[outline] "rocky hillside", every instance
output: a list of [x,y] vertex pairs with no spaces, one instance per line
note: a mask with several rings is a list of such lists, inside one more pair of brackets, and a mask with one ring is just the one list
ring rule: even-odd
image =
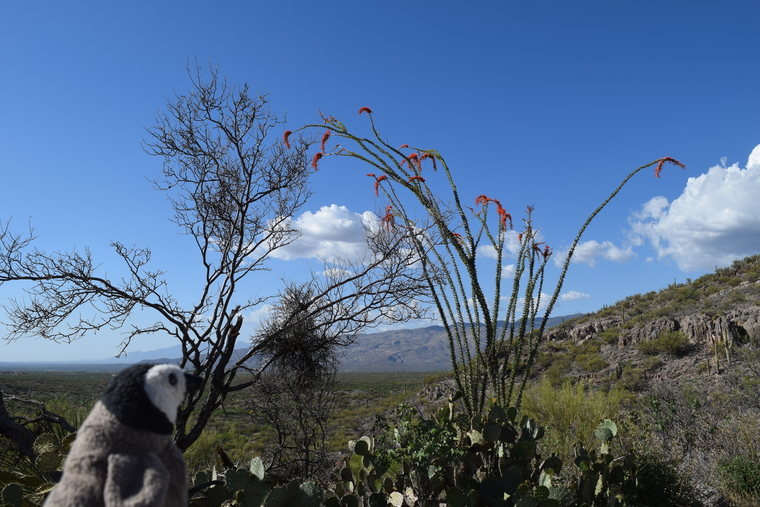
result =
[[683,284],[673,284],[662,290],[632,296],[599,311],[567,322],[551,330],[540,359],[541,371],[556,379],[567,376],[622,380],[634,384],[650,378],[676,378],[697,373],[718,373],[733,362],[736,350],[747,343],[760,344],[760,254],[737,261],[731,266]]

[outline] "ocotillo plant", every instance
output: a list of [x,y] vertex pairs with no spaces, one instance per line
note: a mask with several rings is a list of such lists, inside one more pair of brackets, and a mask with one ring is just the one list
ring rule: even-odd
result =
[[[321,123],[304,126],[300,129],[323,129],[321,148],[311,159],[315,170],[323,157],[332,156],[350,157],[362,161],[371,171],[375,194],[384,196],[388,202],[381,223],[386,232],[407,234],[411,239],[426,278],[432,302],[447,333],[454,378],[470,415],[482,415],[488,398],[494,397],[499,405],[519,407],[549,317],[559,296],[572,255],[583,233],[593,219],[634,175],[654,165],[657,178],[665,162],[685,167],[671,156],[657,159],[630,172],[613,192],[594,210],[580,228],[568,251],[558,280],[539,320],[539,314],[546,265],[553,251],[538,239],[529,208],[519,232],[513,229],[512,216],[498,199],[484,195],[477,196],[472,207],[463,203],[448,164],[438,151],[418,148],[405,144],[397,147],[385,141],[377,130],[371,109],[363,106],[358,112],[369,117],[371,137],[356,135],[335,118],[323,116]],[[507,304],[502,302],[503,279],[502,264],[506,248],[517,255],[511,290]],[[476,260],[486,246],[496,258],[496,271],[487,275],[494,281],[493,288],[479,271]],[[428,181],[441,172],[451,190],[446,200],[432,191]],[[330,137],[341,139],[341,143],[332,150],[325,149]],[[420,207],[424,210],[423,219],[415,218],[412,212]],[[287,146],[291,131],[286,131],[282,139]]]

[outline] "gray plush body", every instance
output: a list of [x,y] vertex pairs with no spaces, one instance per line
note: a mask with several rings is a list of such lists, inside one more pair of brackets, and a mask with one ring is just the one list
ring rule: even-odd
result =
[[171,434],[165,434],[133,429],[121,423],[102,402],[98,402],[80,428],[64,464],[62,479],[47,498],[44,507],[122,507],[174,507],[187,506],[187,477],[185,464],[181,452],[173,442]]

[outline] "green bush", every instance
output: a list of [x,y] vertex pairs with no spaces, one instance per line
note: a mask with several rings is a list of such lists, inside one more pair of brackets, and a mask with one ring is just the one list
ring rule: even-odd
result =
[[629,495],[630,505],[659,507],[667,505],[674,506],[699,506],[703,504],[694,499],[696,495],[693,486],[689,483],[689,479],[680,472],[675,461],[666,458],[650,452],[639,452],[635,454],[636,472],[636,483]]
[[640,342],[637,347],[640,352],[646,355],[655,355],[663,353],[675,357],[679,357],[685,355],[689,352],[689,346],[688,339],[684,333],[680,331],[670,331],[668,330],[661,333],[656,339]]
[[616,344],[619,338],[621,331],[620,327],[614,327],[605,330],[598,335],[605,343],[610,344]]
[[718,467],[719,475],[729,489],[740,496],[760,500],[760,458],[740,455],[732,458],[721,461]]
[[620,387],[628,391],[639,391],[645,384],[645,380],[643,376],[644,370],[645,369],[636,367],[627,364],[623,369],[618,384]]
[[576,363],[582,371],[591,373],[599,371],[607,367],[608,364],[598,353],[591,352],[587,353],[583,353],[576,356]]
[[542,381],[528,388],[524,395],[522,409],[525,414],[534,419],[542,421],[546,428],[545,442],[548,447],[566,461],[572,461],[574,454],[574,446],[579,442],[588,448],[594,445],[594,430],[599,421],[606,418],[616,418],[619,414],[624,401],[629,395],[620,389],[612,389],[607,392],[591,389],[581,382],[574,384],[567,382],[556,388],[548,378]]

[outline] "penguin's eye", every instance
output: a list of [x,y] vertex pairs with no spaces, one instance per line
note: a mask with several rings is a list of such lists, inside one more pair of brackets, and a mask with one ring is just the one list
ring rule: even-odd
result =
[[175,386],[177,383],[177,376],[173,373],[172,372],[169,376],[169,383],[173,386]]

